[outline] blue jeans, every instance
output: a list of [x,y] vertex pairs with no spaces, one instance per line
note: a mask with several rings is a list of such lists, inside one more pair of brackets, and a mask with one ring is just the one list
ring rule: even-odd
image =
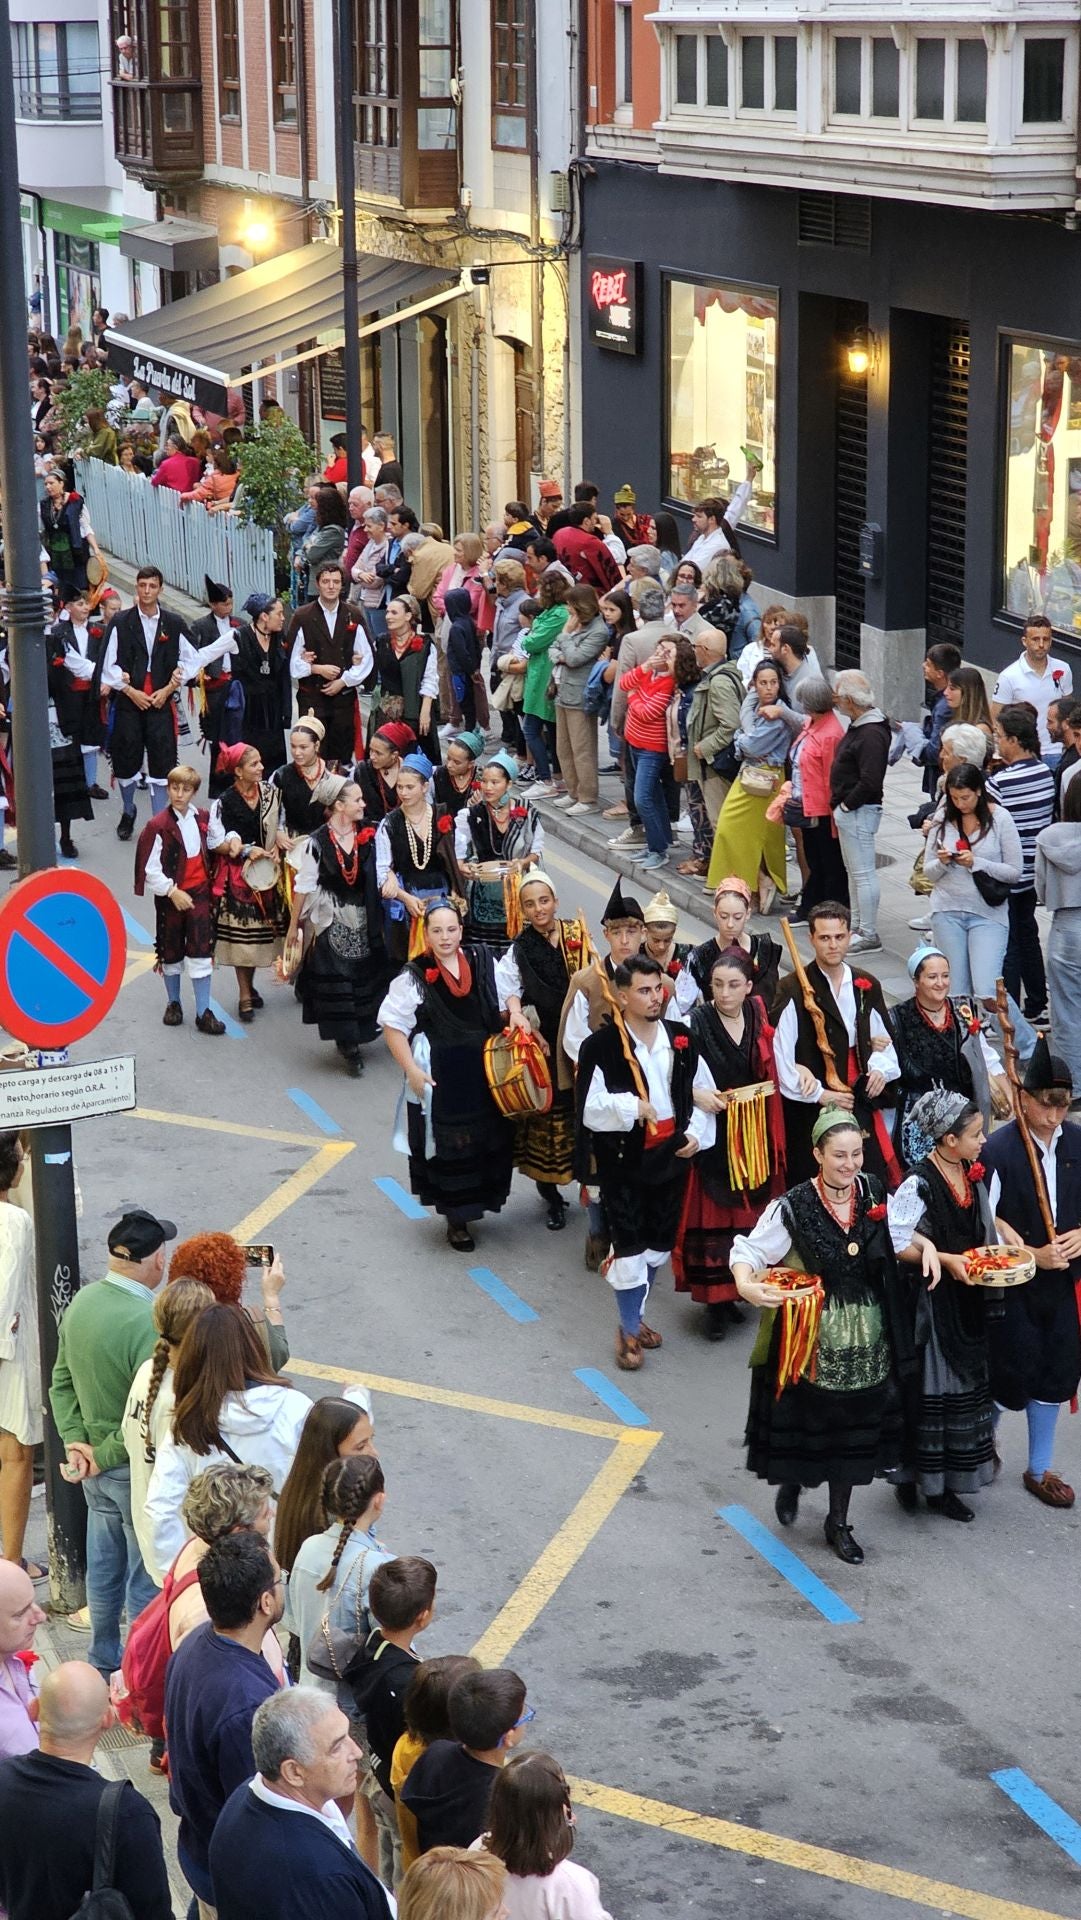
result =
[[834,813],[841,853],[848,878],[854,928],[865,935],[876,935],[881,891],[875,861],[875,841],[882,815],[882,805],[867,804],[848,812],[837,806]]
[[130,1469],[127,1463],[82,1481],[88,1512],[86,1589],[92,1624],[88,1661],[108,1680],[121,1664],[120,1616],[126,1605],[128,1627],[159,1591],[145,1570],[131,1517]]
[[667,803],[662,782],[665,769],[670,766],[669,754],[657,750],[636,748],[634,752],[634,807],[645,829],[648,849],[652,853],[665,854],[671,843],[672,836]]
[[1074,1097],[1081,1097],[1081,908],[1064,908],[1054,912],[1046,952],[1046,962],[1051,1014],[1051,1040],[1053,1052],[1063,1058],[1072,1070]]
[[[993,1002],[1003,965],[1008,935],[1008,924],[990,920],[975,912],[932,911],[932,938],[949,961],[952,995],[973,996],[980,1001]],[[1010,996],[1009,1005],[1019,1057],[1024,1062],[1030,1057],[1036,1042],[1036,1034]]]
[[545,724],[541,718],[532,714],[522,713],[522,729],[526,743],[532,755],[539,779],[544,782],[550,781],[552,774],[544,728]]

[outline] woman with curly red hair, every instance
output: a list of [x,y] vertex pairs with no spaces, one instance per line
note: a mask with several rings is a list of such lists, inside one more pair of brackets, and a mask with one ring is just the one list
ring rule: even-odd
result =
[[[227,1233],[208,1232],[192,1236],[177,1244],[171,1260],[168,1279],[171,1284],[182,1278],[198,1281],[209,1288],[216,1301],[225,1305],[242,1305],[242,1294],[247,1264],[244,1246]],[[280,1305],[281,1292],[285,1284],[285,1274],[279,1257],[275,1256],[271,1265],[260,1267],[262,1302],[261,1309],[242,1308],[261,1340],[273,1371],[278,1374],[288,1362],[290,1349]]]

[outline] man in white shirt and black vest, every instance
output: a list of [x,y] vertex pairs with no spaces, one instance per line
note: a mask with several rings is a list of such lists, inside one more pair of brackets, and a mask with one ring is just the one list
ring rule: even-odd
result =
[[363,753],[357,692],[374,672],[374,657],[364,609],[344,598],[344,578],[340,562],[328,561],[320,565],[316,574],[317,597],[295,611],[285,640],[290,652],[290,673],[296,686],[299,717],[313,713],[324,725],[323,751],[328,762],[349,769]]
[[233,594],[229,586],[203,576],[209,613],[192,625],[190,640],[200,654],[199,686],[201,697],[201,737],[208,750],[210,766],[209,794],[212,799],[220,796],[231,784],[231,776],[215,773],[218,750],[223,741],[233,743],[242,734],[241,713],[237,712],[234,731],[224,728],[228,712],[234,702],[242,703],[242,690],[238,682],[234,688],[231,660],[240,651],[237,636],[242,624],[233,614]]
[[616,1293],[619,1319],[615,1358],[621,1370],[639,1370],[645,1349],[660,1348],[662,1338],[642,1318],[651,1285],[672,1249],[679,1221],[689,1160],[700,1148],[713,1145],[715,1117],[696,1106],[695,1095],[715,1092],[715,1083],[688,1028],[681,1022],[665,1020],[666,980],[658,961],[640,953],[616,967],[612,982],[618,1007],[584,1042],[579,1055],[576,1094],[582,1145],[592,1150],[611,1246],[601,1269]]

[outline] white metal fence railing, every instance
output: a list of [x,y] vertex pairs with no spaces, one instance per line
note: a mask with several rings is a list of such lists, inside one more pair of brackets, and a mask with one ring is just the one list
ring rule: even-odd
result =
[[150,562],[159,566],[167,583],[200,602],[206,601],[204,577],[230,585],[238,609],[253,591],[274,591],[274,539],[268,530],[243,523],[230,514],[209,514],[198,501],[183,506],[175,490],[152,486],[146,475],[133,475],[94,458],[76,460],[76,486],[84,499],[91,524],[102,551],[136,567]]

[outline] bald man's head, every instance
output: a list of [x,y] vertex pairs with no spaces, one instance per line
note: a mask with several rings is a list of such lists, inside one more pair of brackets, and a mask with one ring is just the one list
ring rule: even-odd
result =
[[84,1661],[65,1662],[49,1672],[42,1682],[39,1698],[39,1730],[43,1743],[48,1739],[63,1745],[82,1741],[103,1731],[110,1704],[108,1687],[102,1675]]
[[45,1619],[45,1613],[35,1600],[33,1584],[25,1571],[15,1562],[0,1558],[0,1658],[31,1647],[36,1629]]

